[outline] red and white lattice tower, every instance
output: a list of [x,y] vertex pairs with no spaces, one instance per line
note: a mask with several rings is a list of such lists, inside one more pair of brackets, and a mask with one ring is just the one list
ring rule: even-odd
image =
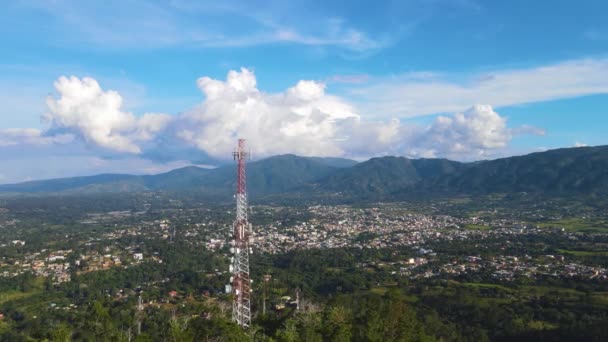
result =
[[250,305],[251,295],[251,283],[249,271],[249,255],[251,251],[249,245],[251,234],[251,225],[248,221],[248,217],[247,212],[248,208],[246,186],[246,161],[250,154],[245,151],[245,139],[239,139],[237,147],[233,153],[233,156],[237,163],[237,190],[235,195],[236,199],[236,218],[233,225],[233,237],[231,250],[233,254],[230,267],[232,274],[230,289],[233,295],[233,304],[232,319],[239,325],[245,328],[249,327],[251,322],[251,309]]

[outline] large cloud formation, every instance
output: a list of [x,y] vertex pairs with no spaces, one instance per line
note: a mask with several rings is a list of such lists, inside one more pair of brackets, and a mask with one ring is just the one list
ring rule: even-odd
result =
[[91,143],[117,152],[140,153],[142,149],[137,145],[137,141],[146,141],[152,139],[153,135],[163,129],[170,120],[170,116],[163,114],[145,114],[138,119],[131,113],[122,110],[122,98],[115,90],[103,91],[97,81],[88,77],[82,78],[61,76],[54,85],[60,96],[58,99],[49,96],[47,100],[48,112],[43,115],[42,119],[50,124],[52,129],[59,131],[75,133]]
[[[513,135],[514,131],[507,128],[506,119],[497,114],[490,105],[476,105],[463,113],[457,113],[450,117],[439,116],[430,127],[416,138],[418,148],[415,152],[427,157],[448,156],[460,159],[473,159],[485,156],[490,151],[506,147]],[[543,134],[541,130],[538,134]]]
[[169,142],[185,150],[196,148],[204,154],[218,160],[229,158],[236,139],[242,137],[248,139],[253,152],[259,157],[288,153],[310,156],[340,156],[360,158],[388,154],[424,157],[446,157],[467,160],[490,156],[507,147],[514,134],[529,133],[542,134],[542,131],[530,127],[508,128],[506,120],[487,105],[476,105],[466,111],[449,116],[439,116],[431,124],[424,126],[403,122],[396,118],[388,121],[369,121],[358,113],[356,108],[340,97],[328,94],[324,84],[316,81],[303,80],[282,92],[268,94],[258,89],[255,74],[244,67],[238,71],[230,71],[224,81],[201,76],[196,82],[205,99],[193,108],[175,116],[147,112],[139,117],[122,109],[122,97],[114,90],[103,90],[93,78],[61,77],[54,83],[58,95],[47,99],[48,110],[42,117],[49,125],[47,131],[33,130],[0,132],[0,144],[6,145],[18,138],[27,143],[51,144],[65,143],[70,139],[80,139],[88,144],[116,154],[150,156],[162,149],[157,141]]
[[237,137],[245,137],[250,141],[252,149],[259,155],[267,155],[281,153],[292,153],[304,155],[317,155],[322,156],[341,155],[346,152],[335,142],[340,123],[350,118],[359,118],[351,106],[339,98],[325,94],[325,85],[312,81],[301,81],[284,92],[276,94],[266,94],[257,89],[255,75],[244,67],[240,72],[230,70],[226,82],[203,77],[196,82],[206,98],[202,104],[179,118],[177,135],[215,157],[228,156]]

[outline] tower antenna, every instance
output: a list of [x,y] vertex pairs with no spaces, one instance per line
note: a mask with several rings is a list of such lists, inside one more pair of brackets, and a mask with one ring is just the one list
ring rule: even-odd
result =
[[246,178],[246,161],[251,154],[245,150],[245,139],[238,139],[238,145],[233,153],[233,157],[237,164],[237,187],[235,196],[236,200],[236,218],[233,225],[233,238],[231,242],[232,246],[231,251],[234,255],[231,259],[230,271],[232,272],[231,285],[227,285],[227,292],[233,293],[233,304],[232,319],[240,326],[246,328],[250,326],[251,322],[251,310],[250,306],[251,294],[251,282],[249,270],[249,255],[251,251],[249,246],[251,234],[251,225],[248,221],[247,205]]

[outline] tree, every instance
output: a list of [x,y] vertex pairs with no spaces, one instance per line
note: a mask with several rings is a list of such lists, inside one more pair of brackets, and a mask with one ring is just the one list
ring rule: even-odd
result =
[[72,339],[72,330],[66,325],[67,324],[61,323],[54,329],[53,330],[51,336],[51,341],[54,342],[70,342]]
[[105,308],[101,302],[95,301],[89,308],[85,320],[84,331],[92,335],[95,341],[110,341],[114,338],[116,340],[119,335],[112,323],[108,309]]
[[326,323],[325,328],[325,338],[330,341],[343,342],[350,341],[352,335],[351,317],[350,311],[342,306],[333,306],[326,312],[325,319]]
[[282,329],[277,332],[277,337],[280,342],[296,342],[300,340],[298,332],[296,326],[296,322],[292,319],[287,319],[284,323]]

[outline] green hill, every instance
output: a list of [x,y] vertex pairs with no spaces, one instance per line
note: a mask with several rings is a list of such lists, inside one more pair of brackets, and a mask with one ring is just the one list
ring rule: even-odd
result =
[[[231,195],[235,187],[236,170],[234,165],[227,165],[213,169],[205,169],[193,166],[185,167],[161,174],[140,176],[132,175],[112,174],[33,181],[16,184],[0,185],[0,192],[11,193],[61,193],[66,192],[75,193],[158,191],[202,191],[210,194]],[[339,169],[357,163],[348,159],[336,158],[299,157],[294,155],[280,155],[249,163],[247,167],[247,178],[249,191],[257,196],[274,193],[285,192],[310,183]]]
[[[359,163],[348,159],[332,158],[301,157],[293,155],[280,155],[249,163],[247,167],[248,192],[254,197],[272,194],[295,193],[305,197],[310,192],[340,193],[355,199],[360,198],[396,199],[418,194],[476,194],[522,192],[554,194],[608,193],[608,146],[559,149],[494,160],[464,163],[442,159],[410,159],[402,157],[387,157],[375,158]],[[205,169],[191,166],[156,175],[144,176],[114,174],[35,181],[16,184],[0,185],[0,193],[78,193],[159,191],[201,192],[205,194],[229,196],[234,192],[236,173],[234,165],[227,165],[213,169]]]
[[519,156],[475,163],[458,172],[437,180],[430,189],[458,192],[477,193],[516,192],[573,193],[606,193],[608,189],[608,146],[559,149]]

